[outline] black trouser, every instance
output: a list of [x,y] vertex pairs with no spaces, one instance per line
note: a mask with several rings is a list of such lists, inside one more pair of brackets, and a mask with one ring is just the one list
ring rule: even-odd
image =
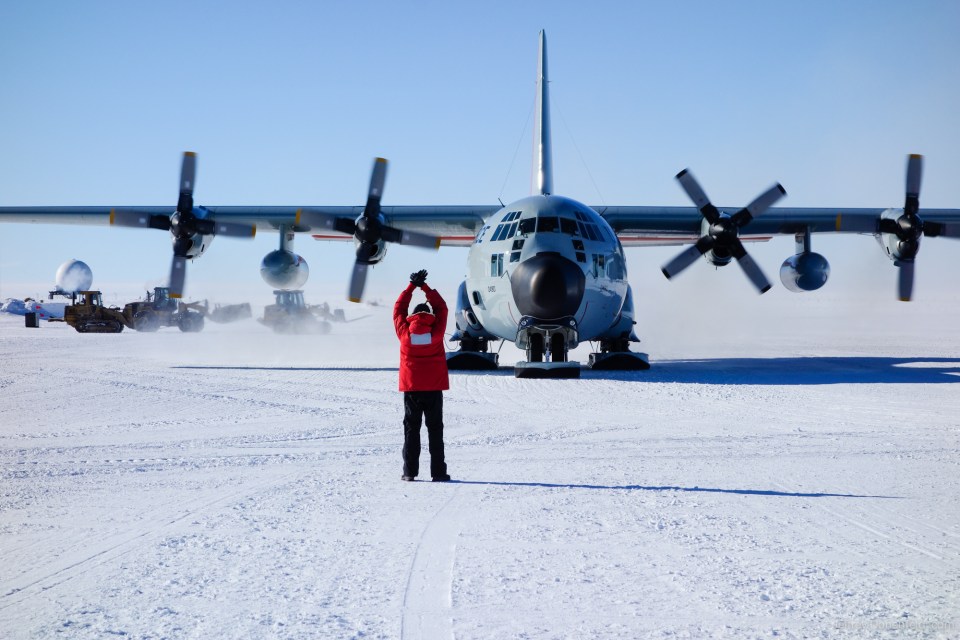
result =
[[415,391],[413,392],[404,392],[404,443],[402,452],[404,462],[403,475],[415,477],[419,472],[419,459],[421,448],[420,432],[422,419],[425,416],[431,460],[431,477],[445,476],[447,472],[444,455],[442,409],[443,409],[443,391]]

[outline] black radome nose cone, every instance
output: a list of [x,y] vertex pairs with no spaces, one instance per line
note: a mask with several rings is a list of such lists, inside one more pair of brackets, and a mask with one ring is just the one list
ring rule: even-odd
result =
[[577,264],[554,252],[543,252],[520,263],[510,277],[513,297],[521,314],[541,319],[557,319],[574,315],[581,304],[585,287],[585,275]]

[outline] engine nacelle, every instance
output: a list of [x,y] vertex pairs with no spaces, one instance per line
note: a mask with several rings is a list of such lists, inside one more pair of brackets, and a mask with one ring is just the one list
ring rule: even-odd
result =
[[830,271],[829,263],[824,256],[814,252],[802,252],[787,258],[780,267],[780,277],[783,284],[787,289],[794,292],[813,291],[819,289],[827,282]]
[[309,276],[309,268],[305,259],[290,251],[279,249],[266,254],[261,263],[260,270],[262,279],[274,289],[284,289],[291,290],[301,289]]
[[387,243],[382,240],[375,243],[369,243],[361,241],[355,238],[354,242],[358,257],[363,252],[369,255],[364,262],[369,265],[375,265],[382,261],[386,254],[387,250]]
[[[715,246],[704,254],[704,258],[712,265],[719,268],[727,265],[731,262],[733,257],[731,252],[727,248],[719,246]],[[719,236],[724,237],[729,236],[730,230],[722,225],[712,225],[704,218],[701,223],[701,237],[710,236]],[[729,219],[728,214],[721,214],[725,219]]]
[[881,214],[880,228],[881,232],[877,237],[886,254],[893,261],[905,260],[910,261],[916,258],[922,237],[922,224],[917,224],[904,215],[903,210],[889,209]]

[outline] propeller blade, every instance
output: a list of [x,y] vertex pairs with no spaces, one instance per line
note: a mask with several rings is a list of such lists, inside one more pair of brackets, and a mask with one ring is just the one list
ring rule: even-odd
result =
[[738,238],[732,248],[733,255],[744,272],[757,289],[761,295],[773,287],[762,271],[752,258],[746,251]]
[[678,274],[694,263],[699,258],[712,248],[715,242],[712,236],[702,236],[695,244],[682,252],[665,265],[660,269],[668,280]]
[[387,226],[382,226],[382,236],[384,240],[400,244],[433,249],[438,249],[440,245],[440,237],[418,232],[399,229]]
[[362,242],[358,244],[356,251],[356,258],[348,290],[348,300],[352,302],[360,302],[362,298],[367,272],[370,262],[370,258],[374,255],[378,246]]
[[355,262],[349,286],[348,297],[349,301],[358,303],[361,301],[365,283],[368,265],[359,261]]
[[163,230],[170,230],[170,220],[168,216],[160,215],[151,215],[146,213],[129,210],[112,209],[110,215],[110,225],[141,228],[153,228]]
[[184,154],[181,171],[180,186],[180,193],[184,194],[188,194],[192,196],[194,188],[196,173],[196,153],[187,151]]
[[186,258],[181,256],[174,255],[172,260],[168,286],[170,291],[170,298],[181,298],[183,294],[185,284]]
[[295,223],[298,227],[302,224],[312,227],[321,227],[330,230],[336,231],[350,235],[354,234],[356,230],[356,225],[353,219],[341,217],[326,213],[307,209],[299,209],[296,214]]
[[214,222],[214,226],[213,231],[214,235],[233,237],[238,237],[253,238],[256,234],[256,226],[254,225],[236,223]]
[[180,190],[177,209],[181,214],[192,214],[193,206],[193,192],[195,183],[196,169],[196,154],[192,152],[184,152],[180,181]]
[[694,203],[702,215],[710,224],[714,224],[719,218],[719,211],[710,202],[702,188],[688,169],[684,169],[675,176],[688,196]]
[[913,195],[918,196],[920,192],[923,162],[923,156],[918,154],[909,154],[908,159],[906,178],[906,193],[908,196]]
[[778,182],[776,184],[756,198],[749,204],[733,216],[732,218],[737,227],[741,227],[747,224],[755,217],[759,216],[780,199],[786,195],[785,189]]
[[364,217],[374,217],[380,214],[380,204],[385,183],[387,164],[387,160],[383,158],[375,158],[368,193],[368,197],[364,212]]
[[913,287],[915,262],[912,260],[908,261],[899,261],[896,263],[899,268],[898,279],[898,296],[901,301],[910,301],[912,297],[912,291]]

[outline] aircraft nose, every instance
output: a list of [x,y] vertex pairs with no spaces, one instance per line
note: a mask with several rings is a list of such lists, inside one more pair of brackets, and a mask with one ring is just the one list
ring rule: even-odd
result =
[[574,315],[579,307],[583,298],[585,285],[585,275],[577,264],[555,252],[543,252],[520,263],[510,277],[513,297],[521,314],[541,319],[557,319]]

